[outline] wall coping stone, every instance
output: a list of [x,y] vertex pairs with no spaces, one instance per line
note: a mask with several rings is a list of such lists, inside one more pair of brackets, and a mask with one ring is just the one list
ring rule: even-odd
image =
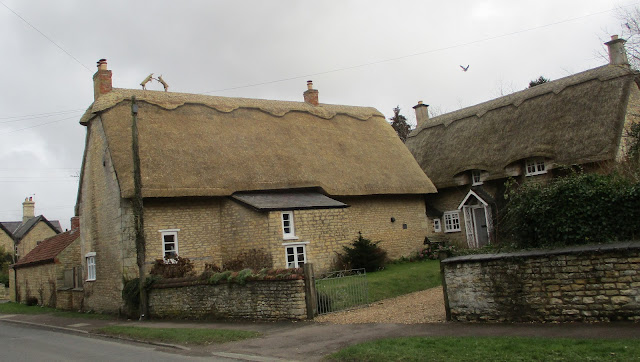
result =
[[640,241],[625,242],[606,244],[596,244],[576,246],[567,247],[555,249],[547,249],[505,253],[483,254],[468,255],[449,258],[440,261],[444,264],[485,261],[505,259],[513,259],[535,257],[542,257],[554,255],[590,253],[600,253],[609,251],[630,250],[640,249]]

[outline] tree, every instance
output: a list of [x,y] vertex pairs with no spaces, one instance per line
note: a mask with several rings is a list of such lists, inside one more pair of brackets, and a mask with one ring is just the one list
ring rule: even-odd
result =
[[394,115],[391,119],[391,125],[396,132],[403,143],[406,141],[407,137],[411,131],[411,127],[406,121],[406,117],[400,114],[400,110],[399,105],[393,109]]
[[640,8],[634,7],[633,9],[627,10],[620,8],[617,12],[617,17],[620,21],[622,30],[621,37],[627,41],[625,45],[630,64],[635,69],[640,69]]
[[529,86],[529,88],[535,87],[535,86],[549,82],[550,80],[542,76],[538,77],[540,78],[530,81]]

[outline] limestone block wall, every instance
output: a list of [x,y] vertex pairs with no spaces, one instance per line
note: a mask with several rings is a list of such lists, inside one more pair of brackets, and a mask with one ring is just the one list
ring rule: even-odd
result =
[[306,318],[306,310],[304,284],[304,280],[279,280],[275,281],[251,281],[244,285],[234,284],[174,286],[156,283],[149,293],[149,312],[152,318],[227,319],[290,320],[301,320]]
[[640,321],[640,242],[577,247],[553,250],[489,255],[477,255],[451,258],[443,260],[445,291],[451,320],[459,321],[526,322],[610,321],[623,320]]
[[0,230],[0,247],[4,248],[4,252],[8,252],[13,254],[14,250],[14,242],[11,236],[10,236],[6,233],[5,232]]
[[[373,241],[382,241],[379,245],[387,251],[389,257],[393,259],[408,255],[420,249],[424,244],[424,239],[430,232],[429,222],[426,216],[425,204],[423,195],[381,195],[378,196],[342,197],[337,199],[350,205],[345,211],[345,216],[347,235],[347,240],[350,242],[357,238],[359,230],[367,238]],[[390,218],[396,219],[393,223]]]
[[[48,306],[55,307],[56,303],[56,295],[57,285],[56,264],[52,263],[22,268],[17,269],[17,292],[18,302],[25,303],[29,297],[34,297],[38,299],[38,304]],[[10,281],[10,288],[14,289],[13,278]]]
[[147,264],[151,264],[157,259],[163,258],[162,234],[160,230],[178,230],[178,251],[180,256],[188,258],[194,263],[197,271],[203,271],[205,263],[215,263],[219,266],[222,260],[221,245],[229,241],[221,238],[221,205],[225,202],[225,198],[179,198],[177,199],[148,199],[144,201],[145,235],[147,244],[146,251],[146,258]]
[[18,255],[19,258],[23,257],[36,247],[40,241],[50,237],[54,236],[58,233],[52,229],[46,224],[43,222],[39,222],[17,243]]
[[83,286],[85,298],[84,305],[86,309],[113,312],[117,312],[123,305],[121,294],[123,286],[123,278],[136,278],[137,274],[134,233],[130,202],[120,198],[120,190],[106,140],[102,121],[96,117],[87,127],[87,140],[80,188],[79,211],[81,235],[80,258],[82,262],[83,275],[86,280],[87,270],[85,254],[95,251],[96,277],[95,281],[85,281]]

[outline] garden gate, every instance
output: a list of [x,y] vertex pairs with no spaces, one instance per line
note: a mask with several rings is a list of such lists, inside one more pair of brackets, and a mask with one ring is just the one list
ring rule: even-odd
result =
[[350,270],[334,271],[323,275],[315,280],[317,310],[318,314],[322,314],[368,305],[368,288],[365,269],[354,269]]

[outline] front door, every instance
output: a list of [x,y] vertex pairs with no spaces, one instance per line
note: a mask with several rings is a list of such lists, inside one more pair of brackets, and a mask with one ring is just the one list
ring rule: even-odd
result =
[[486,215],[484,207],[477,207],[473,209],[473,220],[475,235],[477,239],[477,247],[482,247],[488,244],[489,239],[487,221]]

